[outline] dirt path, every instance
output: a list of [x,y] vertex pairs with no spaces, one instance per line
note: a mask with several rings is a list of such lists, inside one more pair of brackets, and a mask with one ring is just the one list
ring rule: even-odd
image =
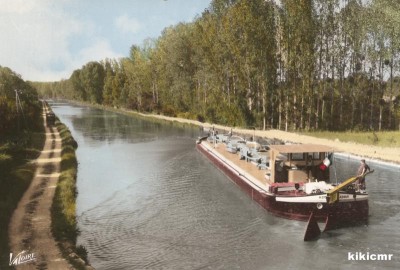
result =
[[[36,260],[15,266],[18,269],[73,269],[63,257],[51,233],[51,213],[50,211],[58,179],[60,174],[61,148],[62,142],[56,127],[46,126],[46,120],[45,125],[46,138],[44,148],[40,155],[36,161],[38,165],[34,178],[30,186],[23,196],[13,214],[9,227],[10,248],[13,253],[14,257],[19,253],[26,250],[26,254],[34,253]],[[44,108],[44,118],[48,108]]]
[[[269,138],[274,139],[272,138],[298,143],[303,143],[320,144],[330,146],[337,152],[341,152],[345,154],[353,155],[369,159],[378,160],[400,164],[400,147],[386,147],[372,146],[349,142],[341,142],[335,138],[332,138],[332,140],[316,138],[314,137],[288,132],[277,130],[268,130],[264,131],[260,130],[253,131],[255,130],[235,129],[234,127],[233,132],[235,133],[246,134],[251,136],[255,133],[256,136]],[[206,127],[216,126],[214,127],[221,130],[231,131],[230,127],[218,125],[214,125],[207,123],[202,123],[197,121],[185,119],[157,115],[139,114],[146,117],[150,117],[183,123],[191,124]]]

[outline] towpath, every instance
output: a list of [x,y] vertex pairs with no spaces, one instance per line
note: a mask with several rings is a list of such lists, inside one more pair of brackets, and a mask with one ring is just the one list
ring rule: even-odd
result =
[[[279,139],[284,141],[288,141],[296,143],[314,144],[318,144],[330,146],[337,152],[341,152],[361,157],[367,158],[400,164],[400,147],[382,147],[369,145],[365,145],[351,142],[342,142],[335,138],[332,138],[332,140],[319,138],[288,132],[277,130],[257,130],[239,129],[233,128],[234,133],[246,134],[252,136],[252,135],[274,139]],[[216,129],[230,131],[232,127],[228,127],[219,125],[214,125],[207,123],[202,123],[198,121],[159,115],[139,114],[146,117],[151,117],[171,121],[196,125],[204,127],[210,127],[214,126]]]
[[[46,138],[44,148],[36,161],[37,167],[34,178],[29,187],[21,199],[16,209],[13,214],[9,227],[10,248],[14,257],[22,251],[26,251],[25,255],[33,253],[36,259],[33,261],[18,265],[16,269],[73,269],[69,264],[62,256],[57,244],[52,235],[51,228],[51,208],[56,186],[60,173],[61,151],[62,142],[56,127],[46,125],[46,119],[44,121]],[[48,108],[43,106],[43,115],[44,119]]]

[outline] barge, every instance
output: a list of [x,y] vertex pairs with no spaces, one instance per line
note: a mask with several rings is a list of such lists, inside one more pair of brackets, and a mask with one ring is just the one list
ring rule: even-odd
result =
[[[333,153],[332,147],[321,145],[306,144],[274,145],[262,146],[254,142],[246,143],[243,139],[238,143],[229,141],[230,136],[222,135],[205,137],[197,141],[197,149],[261,206],[276,216],[289,219],[313,222],[325,222],[325,230],[357,224],[367,224],[369,211],[367,191],[357,188],[357,180],[365,175],[353,177],[344,181],[340,184],[330,184],[330,166]],[[238,151],[232,151],[232,145],[236,145]]]

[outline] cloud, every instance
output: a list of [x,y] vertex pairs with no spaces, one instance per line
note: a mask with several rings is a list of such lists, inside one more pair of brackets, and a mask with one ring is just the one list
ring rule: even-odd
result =
[[108,40],[102,39],[103,40],[98,40],[91,45],[91,46],[83,48],[79,53],[79,57],[76,62],[76,65],[81,62],[85,64],[88,62],[92,61],[96,61],[108,58],[110,59],[114,59],[123,57],[124,56],[115,52],[114,52]]
[[5,0],[1,1],[3,2],[1,6],[0,7],[0,13],[9,13],[24,14],[30,11],[34,8],[35,4],[34,1],[16,0]]
[[124,0],[113,2],[104,0],[98,1],[64,0],[0,0],[0,31],[1,35],[0,50],[0,65],[8,67],[22,75],[23,79],[37,81],[52,81],[70,77],[73,71],[90,61],[98,61],[107,58],[121,57],[121,53],[127,54],[130,46],[134,43],[141,43],[145,38],[158,36],[164,27],[177,22],[181,19],[185,20],[192,15],[192,8],[201,4],[205,6],[209,0],[198,0],[195,4],[190,1],[156,1]]
[[129,33],[134,34],[138,33],[141,29],[142,27],[139,21],[134,18],[131,18],[126,15],[122,15],[116,18],[114,23],[117,29],[123,32],[124,33]]
[[112,49],[109,42],[105,39],[98,36],[93,22],[79,18],[66,9],[69,0],[60,1],[42,0],[1,0],[0,11],[0,32],[2,36],[2,42],[0,42],[0,65],[8,67],[22,75],[23,79],[37,81],[54,81],[69,77],[74,69],[79,68],[88,61],[101,60],[105,58],[120,57]]

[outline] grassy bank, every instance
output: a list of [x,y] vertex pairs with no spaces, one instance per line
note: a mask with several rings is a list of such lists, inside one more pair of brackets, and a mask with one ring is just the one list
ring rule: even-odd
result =
[[87,263],[87,253],[85,248],[81,246],[77,247],[76,243],[79,232],[77,228],[76,217],[76,202],[77,192],[76,188],[77,168],[77,161],[75,152],[77,145],[68,128],[57,118],[55,124],[60,134],[62,141],[61,164],[59,180],[56,189],[51,210],[52,218],[52,229],[53,235],[58,243],[64,257],[77,269],[85,269],[85,264],[81,259],[81,258]]
[[33,132],[26,132],[18,136],[18,140],[12,140],[0,142],[0,269],[8,269],[9,255],[10,251],[8,243],[9,242],[8,233],[8,226],[12,215],[19,201],[29,186],[33,178],[36,169],[36,165],[30,162],[38,157],[44,145],[45,137],[43,127],[41,131]]
[[322,131],[318,132],[305,132],[301,134],[319,138],[323,138],[333,140],[338,140],[342,142],[352,142],[361,144],[378,146],[385,147],[400,147],[400,131],[394,131],[372,132],[335,132]]
[[[332,146],[337,151],[351,154],[362,157],[400,164],[400,157],[398,153],[400,137],[400,132],[393,132],[389,131],[381,132],[306,132],[288,132],[277,130],[265,130],[267,131],[248,129],[242,129],[239,127],[234,127],[232,132],[248,137],[255,135],[262,138],[276,139],[282,141],[286,141],[300,143],[322,144]],[[71,101],[80,105],[87,105],[92,107],[104,109],[136,117],[146,118],[146,120],[157,122],[163,122],[168,121],[173,125],[178,127],[183,126],[214,126],[218,130],[230,131],[231,127],[216,125],[185,119],[166,117],[161,115],[151,114],[141,114],[137,112],[121,108],[112,108],[101,105],[95,105],[79,102]],[[298,136],[300,135],[309,135],[307,136]]]
[[[400,147],[400,131],[365,132],[354,132],[350,131],[346,132],[318,131],[313,132],[297,132],[300,134],[318,138],[333,140],[338,140],[341,142],[351,142],[355,143],[385,147]],[[145,119],[148,121],[160,123],[170,122],[175,124],[178,126],[196,126],[204,124],[198,121],[192,116],[184,114],[177,115],[177,117],[172,117],[167,120],[163,118],[158,118],[159,115],[153,114],[144,114],[134,111],[122,108],[114,108],[109,106],[85,103],[86,102],[69,101],[77,104],[106,110],[129,116]],[[189,120],[186,122],[179,121],[180,119]],[[249,134],[253,133],[253,129],[249,129]],[[241,129],[241,127],[234,127],[237,129]],[[227,126],[225,130],[230,130]]]
[[[176,117],[170,117],[177,120],[169,120],[153,117],[160,114],[139,113],[140,112],[123,108],[117,108],[109,106],[97,104],[91,104],[93,103],[71,100],[64,100],[69,103],[74,104],[81,106],[85,106],[89,107],[108,111],[116,113],[123,115],[129,116],[148,121],[154,123],[163,123],[163,124],[167,123],[172,124],[177,127],[196,127],[200,125],[192,123],[186,122],[180,122],[178,118],[186,119],[188,118],[181,118],[185,114],[180,114]],[[198,120],[187,119],[194,122]]]

